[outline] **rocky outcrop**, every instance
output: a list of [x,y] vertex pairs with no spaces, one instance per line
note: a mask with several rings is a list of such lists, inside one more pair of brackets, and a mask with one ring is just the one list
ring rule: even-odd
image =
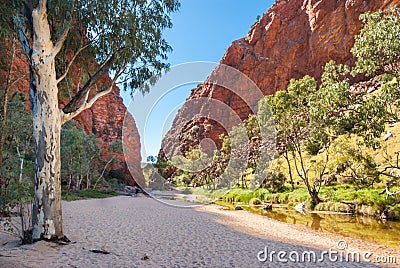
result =
[[[120,95],[120,89],[115,85],[112,92],[101,98],[89,109],[83,112],[74,119],[82,125],[86,133],[94,133],[99,140],[99,144],[102,149],[101,157],[105,160],[114,157],[122,161],[115,161],[109,166],[108,171],[113,175],[123,179],[125,184],[135,185],[137,181],[143,181],[144,179],[141,169],[140,140],[134,119],[129,114],[126,120],[126,132],[131,133],[132,138],[127,146],[130,148],[126,156],[129,160],[130,167],[134,169],[133,176],[128,169],[125,157],[123,153],[116,154],[110,151],[109,147],[113,142],[122,140],[122,130],[127,109],[126,108]],[[11,82],[16,81],[10,89],[11,91],[8,95],[12,95],[12,92],[19,91],[23,92],[27,97],[26,104],[30,110],[29,93],[29,69],[27,60],[20,50],[18,43],[16,46],[16,56],[14,59],[14,63]],[[7,52],[3,54],[1,58],[0,75],[0,82],[3,86],[6,81],[8,67],[10,62],[5,56],[10,51],[11,43],[5,40],[2,45]],[[80,70],[76,65],[71,71],[74,88],[76,88]],[[61,100],[60,103],[60,109],[68,102],[69,96],[65,92],[61,92],[59,96]],[[106,74],[98,83],[99,87],[109,85],[111,81]]]
[[[362,25],[359,15],[368,11],[373,11],[390,8],[400,3],[400,0],[303,0],[277,0],[264,16],[252,26],[247,36],[233,42],[219,63],[235,68],[250,78],[259,88],[264,95],[272,94],[277,91],[285,89],[291,78],[297,79],[309,74],[317,79],[322,75],[324,64],[330,60],[350,65],[354,62],[350,50],[354,43],[354,37],[359,31]],[[164,157],[164,151],[186,151],[204,138],[210,138],[220,145],[218,136],[226,130],[208,118],[194,116],[189,122],[183,122],[183,118],[189,113],[189,109],[184,105],[178,113],[170,130],[163,141],[160,157]],[[242,120],[252,111],[246,106],[238,95],[212,82],[215,72],[203,83],[193,90],[187,102],[200,98],[216,99],[223,102],[233,109]],[[220,110],[209,111],[215,116],[219,117]],[[194,139],[191,131],[195,125],[197,130]],[[362,78],[358,78],[351,82],[357,82]],[[179,136],[179,143],[175,142],[177,136]]]

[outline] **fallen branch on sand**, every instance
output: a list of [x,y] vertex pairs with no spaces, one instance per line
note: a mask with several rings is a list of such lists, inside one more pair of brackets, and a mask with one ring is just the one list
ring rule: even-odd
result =
[[93,253],[106,254],[104,255],[112,254],[109,252],[104,250],[100,250],[95,249],[91,250],[88,250]]

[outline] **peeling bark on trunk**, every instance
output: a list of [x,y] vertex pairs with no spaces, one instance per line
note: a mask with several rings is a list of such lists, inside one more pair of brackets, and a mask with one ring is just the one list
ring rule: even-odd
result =
[[61,113],[58,107],[58,93],[54,55],[54,46],[51,40],[49,24],[47,18],[46,7],[37,8],[32,12],[33,26],[34,31],[33,50],[31,61],[34,78],[36,82],[36,91],[34,95],[34,99],[36,108],[33,115],[33,132],[36,158],[35,165],[35,177],[34,194],[33,215],[32,219],[33,227],[33,232],[32,236],[33,240],[49,239],[56,240],[63,238],[62,223],[61,196],[60,169],[60,143],[61,121]]
[[[72,119],[86,109],[90,108],[98,99],[112,91],[114,84],[125,68],[120,68],[116,73],[109,88],[98,93],[88,101],[90,86],[97,82],[102,74],[106,73],[115,61],[116,55],[127,48],[122,48],[109,59],[71,101],[74,107],[73,111],[64,111],[58,108],[58,89],[57,84],[66,76],[56,79],[55,58],[61,49],[68,34],[69,27],[65,28],[63,32],[53,44],[47,13],[47,0],[39,0],[38,6],[32,12],[33,43],[30,52],[30,68],[34,81],[30,96],[32,101],[33,113],[33,132],[36,158],[35,165],[34,199],[32,220],[33,230],[32,237],[34,241],[44,239],[69,241],[63,234],[62,226],[61,191],[60,169],[61,165],[60,152],[60,134],[62,124]],[[80,107],[75,107],[74,101],[81,100],[81,95],[85,95],[83,102]]]

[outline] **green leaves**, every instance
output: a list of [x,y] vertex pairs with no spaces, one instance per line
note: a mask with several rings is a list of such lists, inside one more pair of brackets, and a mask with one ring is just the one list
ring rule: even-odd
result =
[[[124,71],[119,82],[128,86],[132,91],[138,89],[144,91],[149,90],[149,85],[156,81],[150,77],[159,75],[162,70],[168,68],[167,55],[172,49],[163,37],[162,31],[173,26],[169,15],[177,11],[180,5],[178,0],[47,0],[47,7],[48,22],[51,30],[51,38],[54,43],[61,37],[65,30],[69,29],[68,35],[56,60],[57,64],[56,68],[59,76],[64,73],[73,55],[83,47],[85,47],[78,59],[79,67],[92,74],[97,70],[90,69],[106,63],[113,55],[117,58],[110,71],[113,75],[120,70]],[[15,0],[0,2],[0,7],[4,12],[0,19],[0,35],[7,38],[11,35],[18,36],[22,27],[32,31],[30,12],[33,10],[25,8],[23,0]],[[37,8],[38,0],[31,3],[33,8]]]
[[0,10],[2,10],[2,13],[0,17],[0,38],[5,39],[5,38],[10,39],[13,35],[15,38],[18,34],[18,26],[23,20],[22,12],[24,7],[23,4],[24,2],[21,0],[15,0],[11,1],[1,1],[0,6]]
[[369,186],[378,181],[379,179],[378,164],[374,158],[370,153],[365,146],[358,144],[352,144],[352,139],[349,137],[340,137],[335,143],[333,147],[333,153],[335,156],[334,160],[330,164],[330,170],[336,175],[340,176],[340,183],[350,183],[362,186]]
[[316,80],[306,75],[303,79],[297,80],[292,79],[289,84],[286,91],[282,91],[276,92],[274,96],[269,96],[260,102],[259,114],[263,112],[263,107],[268,107],[262,102],[267,102],[272,113],[279,140],[283,143],[285,148],[291,147],[300,142],[301,140],[305,139],[309,130],[308,126],[311,124],[310,117],[310,104],[311,96],[316,93]]
[[[125,68],[124,76],[124,80],[129,80],[132,89],[139,89],[143,91],[147,91],[149,87],[147,80],[156,75],[162,70],[169,66],[165,62],[167,55],[172,49],[163,37],[162,31],[167,28],[171,28],[172,24],[170,19],[169,14],[176,11],[179,7],[179,2],[171,0],[156,1],[106,0],[99,1],[76,1],[73,15],[75,19],[75,23],[79,23],[78,30],[87,29],[86,33],[85,42],[90,41],[98,63],[106,62],[114,53],[119,57],[111,69],[115,71],[121,68]],[[121,53],[117,53],[121,48],[126,48]]]
[[[351,182],[363,185],[370,185],[379,180],[378,164],[371,155],[363,151],[369,147],[374,150],[378,148],[380,135],[384,132],[386,122],[399,122],[400,88],[400,9],[392,9],[385,12],[368,13],[360,17],[366,23],[360,33],[356,38],[355,45],[351,51],[357,59],[354,69],[331,61],[327,63],[318,88],[314,79],[307,76],[299,80],[291,80],[286,91],[277,92],[274,96],[268,96],[259,104],[262,109],[265,102],[269,104],[274,117],[276,130],[278,134],[279,148],[281,153],[291,153],[296,171],[307,187],[311,196],[318,191],[316,187],[326,174],[326,167],[333,152],[333,160],[329,161],[337,164],[332,169],[337,171],[335,175],[339,175]],[[355,75],[376,76],[372,79],[351,85],[349,79],[351,75]],[[352,136],[358,136],[356,146],[343,144],[343,140],[348,142]],[[315,170],[317,180],[311,181],[309,170]],[[304,157],[306,151],[311,155],[319,155],[316,157]],[[325,149],[322,155],[320,149]]]
[[339,130],[337,128],[339,124],[338,120],[342,119],[344,115],[344,110],[342,109],[349,106],[351,101],[350,98],[350,87],[348,78],[346,76],[350,71],[348,67],[344,65],[336,65],[335,61],[331,61],[326,64],[324,73],[322,75],[321,80],[321,84],[318,91],[310,97],[310,109],[311,117],[321,125],[331,126],[334,127],[332,135],[336,134]]
[[75,178],[79,176],[85,176],[90,173],[93,177],[96,172],[100,169],[95,165],[95,161],[100,159],[100,150],[97,139],[94,134],[87,135],[81,127],[79,127],[75,121],[70,121],[64,125],[61,135],[61,173],[64,178],[72,176],[71,177]]
[[[32,124],[31,115],[25,106],[25,97],[21,92],[17,91],[11,98],[9,104],[8,102],[7,122],[1,130],[4,140],[4,145],[2,154],[3,160],[3,166],[0,167],[0,175],[9,178],[17,179],[19,174],[19,168],[21,157],[27,162],[31,160],[31,155],[33,150],[32,137]],[[33,168],[30,170],[26,170],[26,175],[32,175]],[[2,118],[0,118],[0,122],[2,122]],[[18,149],[20,154],[18,156]]]
[[355,69],[353,70],[353,74],[364,73],[368,76],[375,75],[385,72],[393,74],[399,74],[399,68],[398,63],[400,60],[400,9],[391,9],[385,12],[381,11],[373,13],[367,13],[360,16],[360,19],[365,23],[359,35],[356,36],[354,45],[351,51],[357,59]]

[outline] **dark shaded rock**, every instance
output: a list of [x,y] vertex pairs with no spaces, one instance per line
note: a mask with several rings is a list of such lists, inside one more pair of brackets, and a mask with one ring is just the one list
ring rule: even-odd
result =
[[271,211],[272,209],[272,204],[266,204],[263,206],[263,210],[267,211]]
[[142,260],[144,260],[145,261],[150,259],[149,256],[148,256],[145,254],[144,254],[141,259]]

